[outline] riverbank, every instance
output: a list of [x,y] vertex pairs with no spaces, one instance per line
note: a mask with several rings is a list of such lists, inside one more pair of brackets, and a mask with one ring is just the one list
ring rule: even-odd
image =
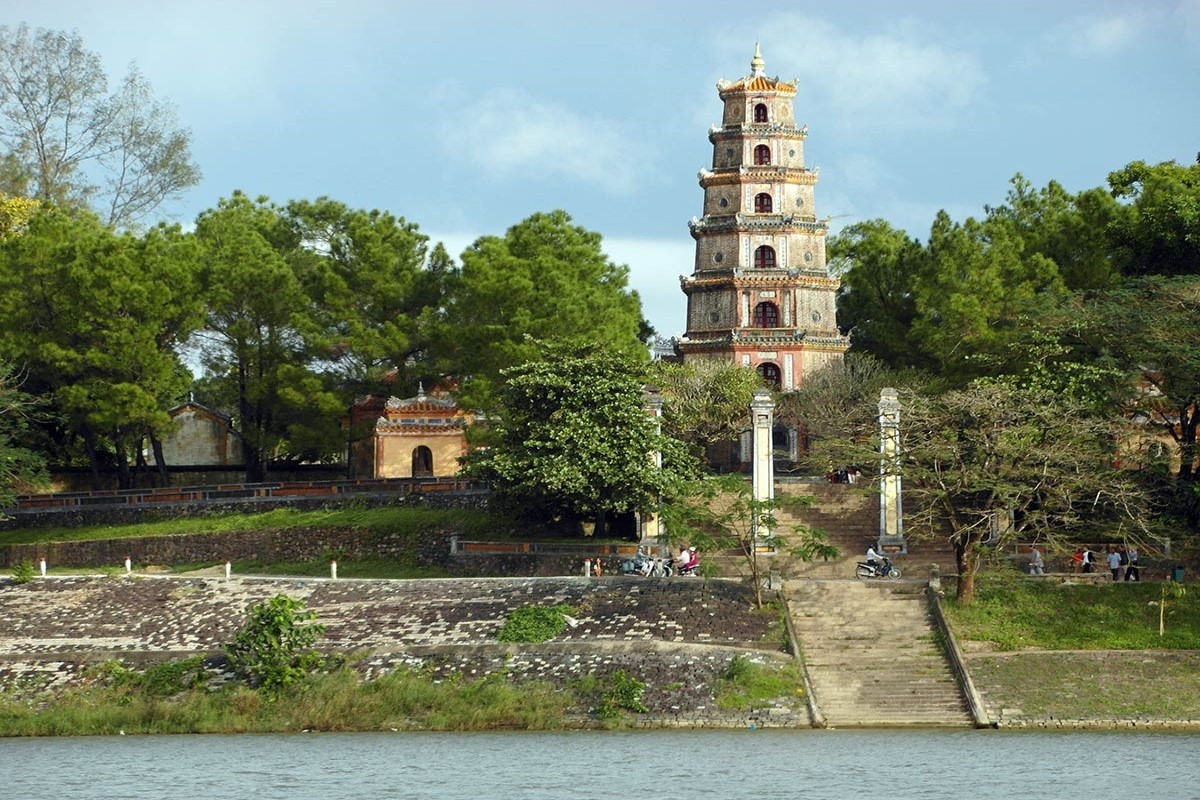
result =
[[[339,730],[641,727],[646,728],[803,728],[812,725],[778,612],[752,610],[748,586],[732,580],[600,578],[389,580],[122,576],[118,577],[56,577],[0,586],[0,703],[0,735],[65,732],[43,712],[41,726],[29,721],[30,710],[105,705],[120,710],[103,722],[94,711],[91,732]],[[969,670],[994,722],[1012,728],[1200,728],[1200,650],[1050,651],[1026,647],[1008,650],[960,636]],[[251,689],[235,686],[220,657],[221,646],[233,638],[249,606],[282,592],[306,602],[327,630],[320,647],[345,665],[303,687],[292,700],[266,705]],[[509,614],[528,605],[570,605],[574,624],[553,640],[538,644],[500,644],[495,635]],[[622,688],[641,688],[636,701],[606,717],[596,711]],[[199,684],[170,684],[197,672],[168,665],[207,659]],[[148,684],[122,674],[149,669]]]
[[[429,686],[458,686],[467,693],[483,691],[476,683],[506,684],[531,693],[547,687],[569,701],[558,711],[520,720],[488,719],[483,708],[474,723],[439,723],[433,714],[417,725],[448,728],[633,726],[706,728],[805,727],[809,722],[795,666],[787,651],[778,611],[753,611],[748,587],[734,581],[555,578],[539,579],[345,580],[280,578],[56,577],[0,587],[0,616],[8,623],[0,634],[0,690],[27,709],[87,690],[99,698],[108,687],[103,675],[114,663],[137,669],[196,656],[217,656],[243,622],[247,607],[282,592],[307,603],[327,630],[319,645],[324,652],[344,658],[352,675],[366,681],[364,694],[382,694],[393,674],[415,676]],[[530,605],[566,605],[572,608],[572,626],[548,643],[502,645],[495,637],[508,614]],[[638,702],[610,717],[594,713],[603,696],[620,684],[619,674],[643,687]],[[744,692],[736,680],[762,671],[785,676],[774,696]],[[249,730],[300,729],[315,724],[301,714],[250,725]],[[374,726],[398,727],[389,710]],[[215,662],[213,684],[228,682]],[[224,699],[236,705],[247,701],[233,693]],[[343,682],[334,694],[355,694]]]

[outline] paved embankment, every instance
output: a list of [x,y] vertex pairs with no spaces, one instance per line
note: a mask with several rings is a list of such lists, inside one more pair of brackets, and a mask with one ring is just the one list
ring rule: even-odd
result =
[[[438,674],[480,676],[502,670],[513,679],[571,680],[592,673],[601,677],[619,669],[645,683],[650,714],[637,720],[652,725],[715,726],[806,726],[810,720],[794,696],[746,712],[717,709],[713,692],[719,676],[738,655],[760,662],[787,660],[773,615],[751,610],[748,588],[741,583],[693,579],[557,578],[423,580],[419,581],[151,577],[53,578],[0,588],[0,689],[61,687],[76,682],[89,664],[120,657],[134,664],[199,653],[217,653],[242,624],[247,607],[281,592],[305,601],[326,627],[323,649],[362,654],[362,668],[369,676],[402,665],[420,665]],[[502,645],[494,637],[509,612],[526,605],[572,605],[578,625],[541,645]]]
[[966,655],[968,667],[989,715],[1001,728],[1029,728],[1106,729],[1200,727],[1200,651],[1054,651],[978,652],[978,643],[968,643],[968,651],[975,645],[976,652]]

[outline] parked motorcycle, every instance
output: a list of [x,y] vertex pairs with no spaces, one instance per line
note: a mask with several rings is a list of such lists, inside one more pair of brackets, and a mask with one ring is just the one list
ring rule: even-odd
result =
[[854,576],[860,579],[883,578],[891,580],[898,580],[901,576],[901,570],[897,567],[886,557],[882,557],[882,562],[874,566],[866,562],[857,562]]
[[674,574],[673,559],[658,559],[650,557],[643,549],[639,549],[633,558],[622,560],[619,569],[621,575],[639,575],[645,577],[669,577]]

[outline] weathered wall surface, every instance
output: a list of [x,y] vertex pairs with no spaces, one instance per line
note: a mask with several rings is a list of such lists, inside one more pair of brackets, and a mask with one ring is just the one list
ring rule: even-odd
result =
[[[694,579],[583,578],[360,581],[130,577],[126,578],[53,578],[0,589],[0,689],[70,685],[88,664],[119,657],[135,663],[217,651],[239,629],[248,606],[282,592],[305,601],[327,628],[322,647],[332,651],[365,653],[361,668],[372,676],[402,665],[420,665],[440,674],[458,672],[472,678],[503,670],[514,680],[543,679],[564,683],[591,673],[603,677],[619,669],[647,684],[645,724],[698,726],[805,726],[810,723],[800,698],[748,712],[720,710],[714,703],[714,687],[722,671],[739,655],[758,662],[786,660],[772,614],[751,611],[748,589],[740,583]],[[561,604],[575,607],[577,624],[550,642],[537,645],[503,645],[494,638],[507,615],[518,607]]]

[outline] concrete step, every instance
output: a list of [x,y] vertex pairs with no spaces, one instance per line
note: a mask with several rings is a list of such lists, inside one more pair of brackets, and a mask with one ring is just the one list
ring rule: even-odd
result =
[[970,725],[970,719],[958,685],[940,649],[934,643],[932,624],[923,585],[845,580],[788,580],[785,591],[795,633],[805,656],[815,701],[829,724],[845,726],[877,724],[900,725]]

